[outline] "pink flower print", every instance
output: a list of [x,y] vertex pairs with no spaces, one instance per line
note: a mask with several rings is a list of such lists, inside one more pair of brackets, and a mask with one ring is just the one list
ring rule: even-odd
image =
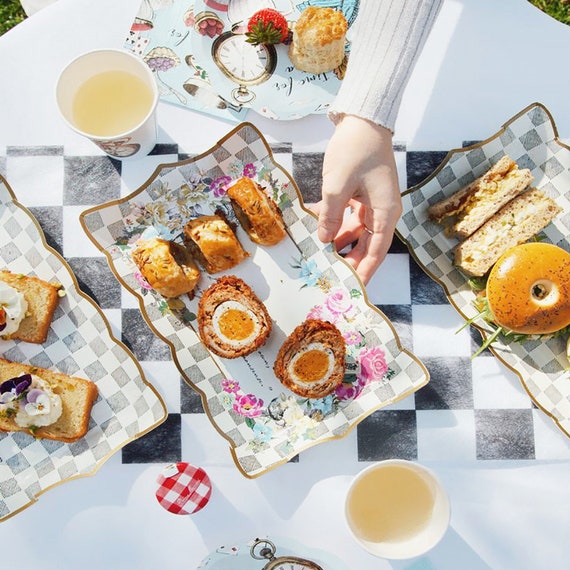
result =
[[221,384],[224,391],[224,392],[231,393],[235,393],[239,392],[240,388],[239,383],[236,381],[228,378],[228,379],[223,380]]
[[351,400],[356,398],[362,390],[362,385],[358,382],[353,383],[341,383],[335,390],[335,394],[339,400],[343,401],[346,400]]
[[256,175],[257,171],[257,170],[254,164],[250,163],[249,163],[244,166],[243,172],[243,176],[250,178],[252,178]]
[[252,394],[245,395],[237,395],[233,405],[234,412],[246,417],[252,418],[260,416],[262,413],[263,400],[258,398]]
[[350,313],[354,308],[350,295],[344,288],[334,288],[326,298],[325,305],[332,315],[338,316]]
[[147,290],[151,290],[152,288],[150,285],[138,270],[133,273],[133,276],[136,281],[142,288]]
[[309,311],[307,315],[307,319],[320,320],[324,320],[323,307],[319,305],[318,305],[316,306],[315,306]]
[[349,330],[342,333],[343,338],[344,338],[347,345],[351,345],[353,346],[358,345],[362,342],[363,338],[359,332],[355,330]]
[[218,198],[222,197],[226,194],[228,185],[232,182],[232,178],[228,176],[223,176],[211,181],[210,188],[214,196]]
[[366,382],[380,380],[384,377],[388,370],[384,352],[378,345],[373,347],[366,347],[361,350],[359,355],[360,367],[360,377]]

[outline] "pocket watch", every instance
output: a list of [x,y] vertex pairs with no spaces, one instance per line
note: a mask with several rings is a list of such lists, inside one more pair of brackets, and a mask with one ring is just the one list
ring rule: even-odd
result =
[[277,53],[274,46],[261,44],[256,46],[246,41],[247,37],[243,34],[228,31],[217,37],[211,48],[212,59],[225,76],[240,86],[235,90],[237,95],[236,100],[241,103],[248,102],[248,95],[252,100],[255,96],[247,88],[248,86],[257,85],[268,80],[275,70],[277,62]]
[[275,557],[276,547],[271,541],[264,539],[256,539],[251,548],[250,553],[252,557],[257,560],[268,560],[267,564],[260,570],[324,570],[320,565],[307,559],[288,555]]

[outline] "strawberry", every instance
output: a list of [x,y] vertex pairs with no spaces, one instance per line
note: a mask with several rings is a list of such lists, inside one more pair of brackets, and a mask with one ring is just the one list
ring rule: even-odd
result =
[[283,15],[275,9],[270,8],[266,8],[258,11],[249,19],[246,36],[248,42],[254,45],[265,44],[277,44],[283,42],[287,39],[289,32],[287,21]]

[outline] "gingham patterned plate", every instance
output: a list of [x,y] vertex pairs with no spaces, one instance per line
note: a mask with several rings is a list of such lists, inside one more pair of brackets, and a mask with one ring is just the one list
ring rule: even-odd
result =
[[[570,148],[559,141],[555,125],[549,112],[542,104],[534,103],[507,122],[502,129],[486,140],[463,149],[452,150],[432,175],[420,184],[406,191],[403,196],[403,215],[397,227],[397,232],[422,268],[443,287],[450,302],[466,320],[477,315],[473,303],[475,296],[468,284],[465,276],[452,265],[452,250],[457,242],[445,236],[440,226],[427,219],[427,209],[429,205],[453,193],[482,174],[503,155],[509,155],[522,168],[529,168],[534,178],[533,185],[543,189],[563,207],[563,211],[542,233],[545,240],[569,250],[570,222]],[[570,364],[566,356],[566,338],[559,337],[548,341],[536,341],[523,343],[506,342],[501,338],[493,344],[491,350],[499,360],[518,375],[524,387],[537,406],[551,416],[563,432],[570,436]],[[474,323],[486,339],[493,329],[482,321]]]
[[[236,466],[248,477],[257,476],[285,462],[312,445],[343,436],[369,414],[414,392],[429,381],[427,370],[417,358],[403,349],[391,324],[368,300],[362,285],[349,265],[316,238],[316,218],[302,206],[299,192],[290,175],[275,162],[268,144],[252,124],[244,123],[232,131],[213,148],[201,156],[160,167],[142,187],[125,198],[92,208],[81,215],[82,226],[93,241],[107,256],[111,267],[120,282],[138,297],[142,313],[153,331],[170,345],[173,358],[187,382],[201,394],[205,410],[213,424],[230,443]],[[198,339],[196,322],[197,303],[202,291],[218,277],[203,273],[194,300],[184,297],[168,302],[145,284],[132,260],[131,252],[134,244],[142,235],[157,234],[180,241],[184,224],[191,218],[221,208],[235,222],[225,191],[228,183],[241,176],[251,176],[270,192],[282,210],[289,236],[276,246],[264,247],[253,244],[239,226],[236,234],[251,256],[230,271],[248,283],[266,306],[274,322],[273,331],[266,345],[248,357],[226,360],[212,355]],[[287,335],[310,315],[335,322],[347,340],[349,365],[344,384],[333,394],[317,401],[299,398],[281,386],[273,372],[273,364],[278,350]]]
[[65,293],[54,316],[48,338],[42,345],[0,340],[0,350],[3,358],[17,362],[27,363],[90,379],[97,384],[99,395],[93,407],[89,429],[85,437],[72,444],[36,439],[24,433],[0,433],[0,520],[7,518],[33,503],[39,495],[58,484],[81,476],[94,474],[109,457],[129,442],[143,435],[166,419],[166,409],[159,395],[145,380],[139,365],[127,348],[113,336],[104,315],[92,300],[80,291],[73,273],[61,256],[47,245],[42,231],[31,213],[18,202],[5,180],[0,176],[0,264],[15,273],[33,275],[49,281],[62,283]]

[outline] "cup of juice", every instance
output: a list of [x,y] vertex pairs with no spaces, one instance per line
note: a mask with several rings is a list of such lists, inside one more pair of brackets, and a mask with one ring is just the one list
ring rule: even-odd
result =
[[154,148],[157,138],[156,108],[159,96],[155,78],[149,67],[140,59],[128,51],[117,49],[101,49],[84,53],[69,63],[60,74],[56,87],[56,100],[63,118],[74,131],[88,138],[109,156],[121,160],[145,156]]
[[434,473],[427,468],[415,462],[395,459],[378,462],[362,470],[351,482],[345,501],[345,516],[350,533],[359,544],[373,555],[388,559],[410,559],[424,554],[435,546],[444,535],[449,525],[450,515],[450,506],[447,494]]

